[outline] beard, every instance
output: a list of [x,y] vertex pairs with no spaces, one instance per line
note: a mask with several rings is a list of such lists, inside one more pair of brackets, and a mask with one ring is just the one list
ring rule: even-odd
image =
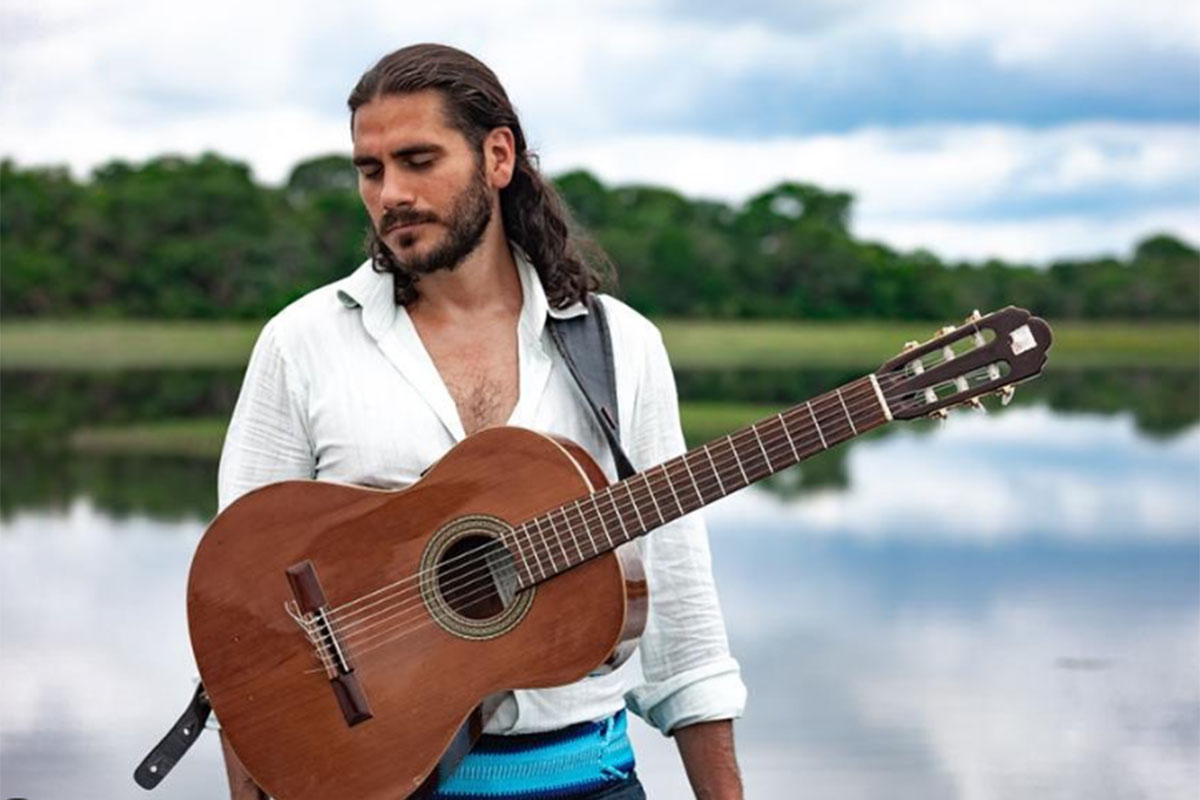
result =
[[[387,254],[397,270],[414,277],[442,270],[452,270],[462,263],[481,243],[492,216],[492,206],[487,184],[482,172],[476,172],[467,187],[455,197],[448,216],[444,221],[432,212],[420,212],[410,209],[390,209],[384,213],[378,226],[373,229],[374,252]],[[443,240],[426,253],[407,252],[417,240],[417,234],[402,232],[398,238],[399,249],[387,244],[380,233],[394,226],[419,223],[443,223],[446,230]]]

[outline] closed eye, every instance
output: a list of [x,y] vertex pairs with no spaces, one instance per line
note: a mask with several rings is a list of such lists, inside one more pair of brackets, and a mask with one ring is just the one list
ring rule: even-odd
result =
[[366,157],[358,157],[353,160],[354,167],[358,170],[360,176],[366,179],[374,179],[382,176],[382,165],[377,159]]

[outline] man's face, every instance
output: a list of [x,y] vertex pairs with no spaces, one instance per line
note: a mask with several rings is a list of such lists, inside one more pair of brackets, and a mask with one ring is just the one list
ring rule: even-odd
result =
[[460,132],[445,125],[441,95],[428,91],[404,95],[384,95],[358,107],[353,122],[354,162],[358,170],[359,190],[375,231],[403,270],[419,274],[454,268],[478,246],[491,219],[494,195],[483,173],[483,157]]

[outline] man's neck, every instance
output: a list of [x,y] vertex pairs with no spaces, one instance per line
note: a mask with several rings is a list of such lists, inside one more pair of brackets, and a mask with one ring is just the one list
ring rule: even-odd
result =
[[430,321],[445,322],[501,313],[519,313],[523,299],[520,281],[508,242],[501,226],[491,225],[479,247],[453,270],[443,270],[422,276],[418,284],[419,297],[409,308],[410,314]]

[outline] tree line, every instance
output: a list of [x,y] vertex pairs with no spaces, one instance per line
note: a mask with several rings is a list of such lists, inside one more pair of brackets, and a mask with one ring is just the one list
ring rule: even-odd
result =
[[[853,195],[801,183],[782,183],[738,206],[687,198],[668,189],[647,186],[607,186],[585,171],[574,171],[554,179],[577,222],[617,265],[617,284],[608,288],[644,313],[659,317],[838,319],[848,318],[945,319],[1014,303],[1053,318],[1190,319],[1200,318],[1200,252],[1167,233],[1145,237],[1128,258],[1063,259],[1043,267],[992,260],[982,263],[949,263],[925,250],[902,252],[880,243],[855,239],[850,230]],[[357,195],[355,171],[345,155],[318,157],[297,165],[281,188],[257,184],[248,166],[213,153],[194,158],[164,156],[137,165],[117,160],[95,169],[86,180],[76,180],[65,167],[22,167],[6,159],[0,165],[2,271],[0,275],[0,311],[3,315],[180,318],[264,318],[311,289],[345,275],[363,260],[367,220]]]

